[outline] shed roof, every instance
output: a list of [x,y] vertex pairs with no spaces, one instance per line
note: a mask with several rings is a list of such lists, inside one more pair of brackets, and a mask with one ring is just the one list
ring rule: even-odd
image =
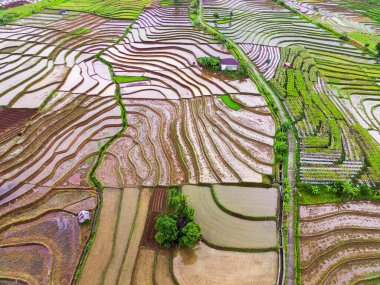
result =
[[220,62],[223,65],[237,65],[235,66],[239,65],[239,62],[234,58],[223,58],[225,59],[221,59]]

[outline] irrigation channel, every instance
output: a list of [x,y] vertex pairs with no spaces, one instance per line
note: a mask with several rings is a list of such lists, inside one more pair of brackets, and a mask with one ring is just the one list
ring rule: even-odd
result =
[[[284,284],[291,285],[295,284],[294,277],[295,266],[294,261],[294,192],[294,157],[295,153],[294,146],[294,137],[291,129],[287,132],[289,149],[288,158],[288,169],[286,174],[289,179],[289,183],[292,187],[290,203],[290,209],[288,215],[287,246],[287,256],[285,257],[285,253],[283,247],[282,234],[282,225],[279,226],[279,233],[281,264],[279,279],[279,284]],[[226,41],[231,45],[238,57],[248,64],[251,79],[260,87],[264,88],[274,102],[279,112],[279,121],[284,122],[287,120],[288,114],[284,105],[280,103],[279,98],[275,91],[270,88],[263,77],[261,73],[239,45],[237,45],[234,41],[227,37],[226,36]],[[219,34],[219,32],[205,22],[204,17],[203,0],[198,0],[199,6],[197,20],[205,29],[215,34]],[[282,181],[280,181],[280,200],[282,203]],[[285,282],[285,268],[286,266],[287,279]],[[280,223],[282,223],[282,219],[280,219]],[[282,210],[280,214],[282,217]],[[287,262],[284,263],[285,258]]]

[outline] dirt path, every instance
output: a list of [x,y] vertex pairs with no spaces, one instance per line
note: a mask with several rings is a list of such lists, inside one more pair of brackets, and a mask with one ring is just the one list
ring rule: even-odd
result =
[[289,154],[288,161],[288,172],[289,182],[292,187],[290,203],[290,210],[288,214],[288,233],[287,231],[288,239],[288,243],[287,248],[288,246],[287,267],[287,272],[288,274],[286,284],[291,285],[295,284],[294,279],[294,237],[293,233],[294,225],[294,201],[293,197],[294,187],[294,179],[293,175],[294,171],[293,167],[294,165],[294,150],[293,139],[291,131],[288,131]]
[[[283,263],[281,263],[282,268],[280,268],[279,284],[284,284],[291,285],[295,284],[294,279],[294,238],[293,234],[294,218],[293,214],[294,210],[293,190],[291,194],[290,205],[290,210],[288,215],[288,219],[289,223],[287,235],[288,235],[288,243],[287,245],[288,249],[287,263],[286,269],[288,274],[286,282],[284,279],[284,272]],[[227,37],[227,42],[235,48],[239,53],[242,58],[247,63],[250,68],[249,70],[258,83],[262,85],[268,91],[270,95],[277,107],[279,111],[277,115],[282,122],[286,121],[286,117],[285,112],[275,92],[269,87],[259,71],[250,59],[245,53],[240,46],[235,43],[234,41]],[[293,187],[294,177],[293,170],[294,160],[294,150],[292,132],[287,131],[289,146],[288,173],[286,174],[289,178],[289,182]],[[204,20],[203,13],[204,15],[203,6],[203,0],[199,0],[199,10],[197,19],[202,25],[207,26]],[[280,244],[282,247],[282,239],[280,236]],[[284,255],[283,250],[280,250],[280,254]],[[280,235],[281,233],[281,225],[280,228]]]

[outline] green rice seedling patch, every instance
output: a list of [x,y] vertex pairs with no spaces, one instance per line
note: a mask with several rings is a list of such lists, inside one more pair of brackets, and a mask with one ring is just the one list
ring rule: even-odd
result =
[[231,99],[230,95],[227,94],[225,95],[220,96],[222,101],[229,107],[234,110],[237,111],[241,109],[241,106],[237,103]]
[[91,32],[93,30],[86,28],[81,28],[83,29],[78,29],[72,32],[75,36],[76,35],[87,34]]
[[115,78],[116,82],[120,84],[123,83],[136,82],[141,81],[145,81],[150,79],[149,77],[143,76],[115,76]]

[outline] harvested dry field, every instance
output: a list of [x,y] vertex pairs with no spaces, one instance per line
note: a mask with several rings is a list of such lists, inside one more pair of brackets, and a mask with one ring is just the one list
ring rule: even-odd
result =
[[201,242],[192,249],[181,249],[176,251],[173,260],[173,269],[175,277],[181,285],[189,285],[193,284],[206,285],[212,284],[217,285],[253,284],[270,285],[276,284],[277,280],[278,256],[276,252],[267,252],[257,253],[243,252],[223,251],[212,248]]
[[300,240],[302,275],[302,284],[366,284],[371,277],[376,276],[380,274],[380,265],[379,261],[380,249],[380,202],[356,201],[351,202],[316,205],[301,206],[300,211]]

